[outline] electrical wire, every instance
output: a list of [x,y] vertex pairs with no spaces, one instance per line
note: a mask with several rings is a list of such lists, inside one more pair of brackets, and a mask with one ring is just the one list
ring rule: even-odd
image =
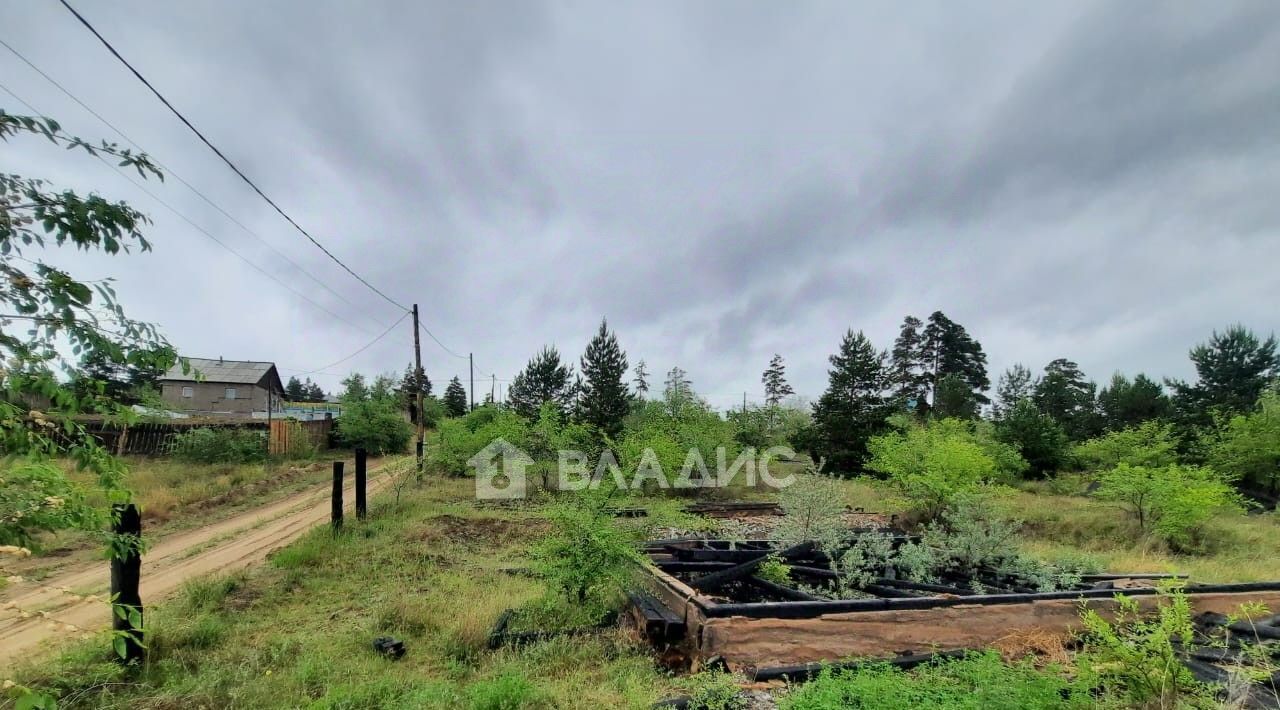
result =
[[360,354],[378,342],[387,335],[406,318],[411,314],[407,312],[396,321],[382,333],[353,353],[337,361],[313,370],[297,373],[301,375],[307,375],[319,373],[346,362]]
[[[257,240],[301,273],[342,301],[355,308],[357,306],[322,280],[313,275],[287,255],[241,222],[185,179],[170,167],[162,163],[148,152],[148,156],[167,175],[171,176],[190,190],[246,233]],[[0,44],[12,54],[113,132],[136,149],[145,153],[145,149],[121,130],[17,50],[0,38]],[[386,324],[374,318],[379,325]]]
[[109,52],[127,68],[144,85],[185,125],[235,173],[269,205],[316,247],[353,277],[388,302],[404,311],[409,309],[388,296],[354,271],[339,259],[300,225],[250,179],[246,174],[206,137],[180,112],[135,68],[122,56],[102,34],[65,0],[59,0],[62,5],[104,45]]
[[[252,268],[330,316],[368,334],[373,333],[366,328],[340,316],[279,279],[196,223],[174,207],[110,162],[95,154],[101,162],[144,193],[169,210],[196,230],[239,258]],[[44,115],[37,109],[3,84],[0,84],[0,88],[33,113],[39,115]]]

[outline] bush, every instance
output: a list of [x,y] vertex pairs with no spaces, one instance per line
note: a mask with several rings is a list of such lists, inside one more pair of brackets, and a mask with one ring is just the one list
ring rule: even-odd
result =
[[1147,421],[1138,426],[1110,433],[1084,442],[1076,448],[1075,455],[1091,470],[1111,469],[1122,463],[1134,466],[1161,467],[1177,463],[1177,439],[1171,425],[1156,421]]
[[257,463],[267,460],[267,436],[266,431],[224,427],[202,427],[183,432],[174,437],[171,447],[171,455],[181,461],[206,464],[221,463],[238,464]]
[[520,710],[534,706],[542,701],[543,695],[529,680],[519,673],[509,672],[492,679],[477,682],[470,687],[467,694],[471,710]]
[[1042,477],[1052,475],[1068,462],[1069,440],[1063,428],[1051,417],[1043,413],[1029,399],[1022,399],[996,424],[995,435],[997,439],[1016,448],[1027,463],[1029,472]]
[[1183,663],[1179,648],[1183,642],[1195,637],[1190,604],[1182,590],[1172,589],[1161,593],[1158,612],[1154,617],[1144,615],[1135,599],[1121,595],[1116,596],[1117,610],[1114,621],[1108,621],[1091,608],[1082,611],[1082,622],[1085,630],[1083,650],[1076,656],[1077,671],[1082,683],[1101,689],[1105,696],[1123,701],[1125,707],[1191,708],[1219,708],[1208,688],[1195,680]]
[[451,475],[464,475],[468,472],[467,460],[495,440],[500,438],[517,447],[528,450],[530,442],[529,422],[513,412],[491,406],[483,406],[461,417],[445,419],[439,423],[436,437],[437,443],[429,453],[428,462],[434,470]]
[[1201,537],[1205,523],[1221,512],[1242,510],[1238,496],[1224,478],[1208,468],[1176,465],[1155,468],[1122,464],[1100,476],[1095,494],[1098,499],[1120,503],[1136,521],[1142,531],[1153,534],[1176,549],[1193,550]]
[[850,708],[874,710],[899,710],[903,708],[928,708],[942,710],[1030,710],[1097,707],[1084,688],[1067,680],[1055,665],[1038,671],[1029,659],[1015,663],[1005,663],[995,651],[968,654],[964,659],[940,661],[910,672],[901,671],[887,665],[868,665],[849,670],[824,670],[815,680],[793,689],[779,700],[781,710],[840,710]]
[[535,545],[531,554],[534,569],[555,589],[564,594],[570,602],[582,606],[591,605],[602,613],[612,607],[642,558],[635,545],[636,537],[635,531],[620,526],[609,509],[610,498],[606,495],[585,492],[571,501],[554,506],[549,513],[553,531]]
[[903,430],[872,438],[867,446],[872,456],[866,467],[886,475],[891,483],[909,499],[919,513],[929,520],[936,517],[953,504],[958,497],[976,491],[982,484],[1005,480],[1025,466],[1025,462],[1007,446],[990,438],[985,430],[977,429],[970,423],[958,420],[941,420],[926,425],[910,424]]
[[1226,421],[1219,432],[1207,437],[1208,463],[1217,470],[1250,487],[1259,488],[1273,496],[1280,495],[1280,392],[1269,392],[1260,399],[1257,411],[1249,414],[1236,416]]
[[86,529],[94,527],[101,522],[94,508],[87,504],[82,489],[68,479],[54,463],[17,459],[6,469],[0,469],[0,545],[30,546],[36,533],[72,528]]
[[402,416],[403,409],[394,397],[387,396],[344,402],[342,414],[336,421],[336,438],[343,446],[351,448],[363,448],[371,454],[376,455],[406,452],[413,435],[413,426]]
[[732,463],[740,453],[735,426],[699,402],[689,402],[683,406],[671,408],[660,402],[647,402],[637,407],[624,423],[624,431],[614,448],[623,471],[635,472],[643,461],[646,450],[651,450],[668,483],[673,484],[688,465],[688,478],[696,483],[703,472],[691,451],[696,451],[709,474],[714,475],[719,447],[723,448],[727,463]]

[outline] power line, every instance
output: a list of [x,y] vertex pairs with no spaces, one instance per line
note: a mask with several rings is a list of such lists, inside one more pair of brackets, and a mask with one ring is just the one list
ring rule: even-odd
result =
[[[180,182],[204,201],[248,234],[253,237],[308,278],[353,308],[357,306],[320,279],[313,275],[283,252],[241,222],[171,168],[150,156],[157,166]],[[21,61],[125,141],[140,151],[146,152],[144,148],[112,123],[32,62],[24,55],[0,38],[0,44]],[[386,324],[378,321],[381,326]]]
[[446,352],[456,358],[463,359],[468,359],[468,355],[461,355],[455,352],[443,344],[426,326],[419,322],[419,327],[440,347]]
[[[371,333],[368,329],[336,314],[279,279],[199,225],[116,166],[95,153],[96,157],[105,165],[187,223],[193,228],[239,258],[260,273],[332,317],[366,333]],[[39,115],[44,114],[4,85],[0,83],[0,88],[33,113]]]
[[409,309],[388,296],[351,269],[311,235],[270,198],[261,189],[206,137],[179,111],[135,68],[77,11],[65,0],[60,0],[61,4],[77,18],[107,49],[118,60],[140,81],[185,125],[210,149],[267,203],[299,232],[327,256],[368,288],[388,302],[405,311]]
[[305,376],[306,375],[318,373],[341,364],[355,357],[366,350],[386,336],[411,313],[407,312],[383,332],[365,345],[351,354],[337,361],[313,370],[297,373]]

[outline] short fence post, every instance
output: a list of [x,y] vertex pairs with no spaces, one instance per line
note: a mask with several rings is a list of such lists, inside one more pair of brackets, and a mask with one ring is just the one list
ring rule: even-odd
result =
[[341,461],[333,461],[333,479],[331,525],[335,532],[340,531],[343,525],[343,473],[344,463]]
[[367,494],[366,490],[367,474],[367,451],[362,448],[355,448],[355,506],[357,519],[363,521],[367,514]]
[[142,617],[143,609],[139,591],[141,560],[139,549],[142,530],[140,512],[135,504],[114,504],[115,519],[112,531],[117,535],[128,535],[134,538],[127,546],[115,546],[116,553],[125,552],[124,557],[112,556],[110,563],[110,590],[112,602],[112,628],[116,633],[113,637],[113,645],[119,661],[126,664],[142,660],[146,651],[143,644]]

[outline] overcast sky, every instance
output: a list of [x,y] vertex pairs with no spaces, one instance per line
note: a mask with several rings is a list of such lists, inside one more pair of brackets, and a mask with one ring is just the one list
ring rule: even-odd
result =
[[[1100,382],[1116,370],[1188,377],[1187,349],[1215,329],[1238,321],[1266,333],[1280,328],[1280,2],[758,2],[104,2],[80,0],[77,8],[191,120],[332,252],[399,302],[420,304],[424,322],[450,349],[476,353],[478,399],[492,374],[509,379],[544,342],[577,359],[603,316],[634,363],[643,357],[655,381],[676,364],[717,407],[761,398],[760,372],[777,351],[798,393],[816,398],[826,384],[827,358],[850,327],[889,347],[903,316],[942,310],[982,341],[995,375],[1016,361],[1038,370],[1053,357],[1069,357]],[[274,283],[94,160],[27,138],[0,145],[0,168],[130,201],[153,217],[149,255],[59,257],[86,278],[112,276],[131,315],[156,322],[185,355],[275,361],[285,377],[332,363],[367,343],[401,315],[325,258],[241,183],[54,0],[0,3],[0,37],[331,291],[322,287],[172,178],[149,187],[194,222],[347,324]],[[83,137],[120,138],[1,47],[0,83]],[[407,322],[359,356],[314,377],[331,389],[345,372],[402,370],[412,356]],[[422,358],[438,391],[467,365],[425,339]],[[0,107],[26,112],[0,90]]]

